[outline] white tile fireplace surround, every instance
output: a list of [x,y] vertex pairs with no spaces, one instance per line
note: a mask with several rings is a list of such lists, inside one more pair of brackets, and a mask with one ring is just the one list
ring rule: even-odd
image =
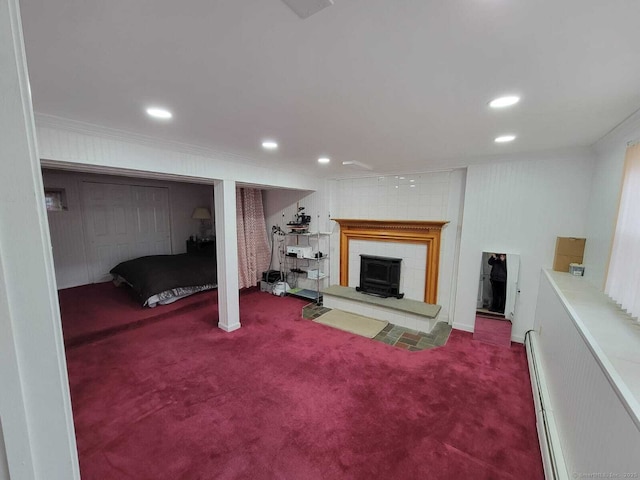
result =
[[[359,284],[360,264],[360,254],[402,258],[401,275],[401,291],[405,296],[407,302],[416,301],[433,304],[437,304],[441,230],[447,221],[418,221],[347,219],[333,219],[340,224],[340,283],[342,287],[355,288]],[[325,294],[324,305],[330,308],[337,308],[369,317],[387,320],[397,325],[424,332],[430,332],[438,318],[426,318],[359,301],[342,299]]]
[[404,293],[405,298],[422,301],[424,297],[427,250],[427,245],[401,243],[380,241],[358,240],[351,240],[349,251],[349,273],[348,286],[354,288],[360,285],[360,255],[367,255],[397,258],[401,258],[400,293]]
[[[383,256],[402,258],[401,277],[401,287],[411,293],[403,292],[409,298],[433,304],[438,304],[438,289],[441,231],[448,221],[381,220],[355,219],[334,219],[340,226],[340,285],[346,287],[356,287],[359,281],[360,253],[374,255],[379,252]],[[422,285],[422,296],[416,290],[416,285]],[[402,273],[402,269],[406,270],[406,275]],[[418,280],[421,271],[422,279]]]

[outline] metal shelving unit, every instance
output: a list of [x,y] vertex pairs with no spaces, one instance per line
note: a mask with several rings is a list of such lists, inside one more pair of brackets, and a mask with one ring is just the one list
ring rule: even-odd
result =
[[[286,294],[311,300],[320,305],[322,304],[322,296],[320,292],[321,284],[324,279],[329,278],[330,270],[330,266],[329,257],[327,253],[329,249],[330,232],[310,232],[306,233],[287,233],[286,237],[296,238],[295,246],[307,247],[311,248],[311,256],[295,256],[287,254],[287,247],[294,246],[288,242],[284,243],[282,253],[287,260],[285,263],[286,273],[306,274],[307,279],[315,280],[315,289],[292,288]],[[322,252],[321,245],[321,240],[326,239],[326,252]],[[299,243],[306,237],[306,243]]]

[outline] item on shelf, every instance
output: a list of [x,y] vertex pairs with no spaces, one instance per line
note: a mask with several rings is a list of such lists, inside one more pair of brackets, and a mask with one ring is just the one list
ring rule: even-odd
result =
[[273,295],[280,296],[284,296],[290,289],[290,285],[286,282],[279,282],[274,285],[274,286],[272,291]]
[[310,279],[319,279],[324,278],[325,274],[321,271],[318,269],[311,269],[307,271],[307,277]]
[[309,225],[311,220],[311,216],[305,214],[304,211],[305,207],[298,207],[298,212],[294,215],[295,219],[292,221],[287,223],[287,226],[291,229],[291,233],[298,233],[296,234],[308,233]]
[[313,258],[313,252],[312,247],[308,246],[300,246],[294,245],[292,246],[287,246],[286,254],[289,256],[295,256],[298,258]]
[[274,283],[279,280],[281,275],[279,270],[269,270],[262,273],[262,281],[269,283]]
[[569,272],[571,275],[578,276],[584,276],[584,265],[576,263],[570,263],[569,266]]

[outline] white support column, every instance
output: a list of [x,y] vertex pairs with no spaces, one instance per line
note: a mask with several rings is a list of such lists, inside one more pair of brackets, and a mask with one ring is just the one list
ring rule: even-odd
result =
[[217,260],[219,327],[225,331],[230,332],[240,328],[239,311],[238,255],[237,244],[236,197],[236,182],[231,180],[223,180],[215,183],[214,188]]
[[37,153],[33,115],[19,13],[19,0],[0,0],[0,147],[0,164],[2,168],[0,179],[0,418],[2,439],[0,453],[0,477],[4,478],[7,471],[11,480],[53,479],[80,479],[57,295],[39,159]]

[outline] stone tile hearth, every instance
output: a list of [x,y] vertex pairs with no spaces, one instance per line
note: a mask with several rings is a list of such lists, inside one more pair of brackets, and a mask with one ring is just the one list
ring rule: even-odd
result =
[[[451,330],[451,326],[444,322],[438,322],[429,333],[422,332],[389,323],[373,340],[387,344],[394,347],[414,352],[434,348],[446,344]],[[312,303],[303,307],[302,312],[303,318],[312,320],[332,309]]]
[[438,322],[437,318],[441,309],[440,305],[432,304],[409,299],[383,298],[358,292],[354,288],[334,285],[322,290],[324,306],[333,309],[338,309],[376,319],[390,322],[395,325],[404,327],[408,329],[423,332],[430,332]]

